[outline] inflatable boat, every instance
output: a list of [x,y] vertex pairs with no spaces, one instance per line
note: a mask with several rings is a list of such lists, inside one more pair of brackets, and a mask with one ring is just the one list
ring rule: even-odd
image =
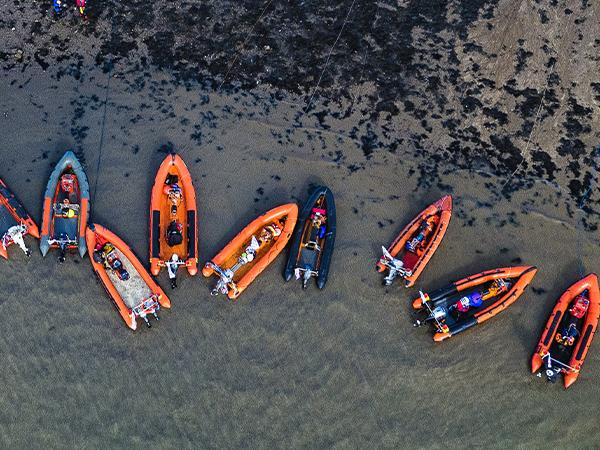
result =
[[86,238],[89,256],[94,270],[116,308],[128,327],[135,331],[137,327],[137,319],[141,318],[150,328],[149,316],[153,316],[158,319],[157,312],[162,308],[170,308],[171,304],[169,298],[146,270],[130,248],[116,235],[98,224],[90,224],[86,231]]
[[45,193],[44,199],[40,250],[44,257],[52,247],[60,250],[59,261],[63,262],[67,251],[75,249],[79,251],[80,256],[83,257],[87,251],[85,237],[86,230],[89,214],[90,203],[89,185],[82,166],[72,151],[67,151],[59,161],[50,176]]
[[425,315],[424,319],[416,321],[414,325],[419,326],[432,323],[434,330],[434,341],[439,342],[458,334],[491,318],[503,311],[520,297],[524,290],[530,283],[538,270],[532,266],[517,267],[501,268],[482,272],[460,280],[447,286],[428,293],[420,292],[420,297],[413,301],[413,308]]
[[0,178],[0,236],[1,240],[0,249],[0,254],[3,258],[8,259],[8,247],[13,244],[17,244],[27,256],[31,256],[31,252],[25,243],[24,238],[27,234],[36,238],[40,237],[39,230],[37,225],[5,183]]
[[577,379],[597,328],[600,315],[600,293],[597,274],[589,274],[574,284],[565,291],[558,300],[550,316],[531,361],[531,373],[536,373],[543,367],[548,380],[554,383],[559,374],[563,374],[564,387],[568,389]]
[[231,300],[236,299],[261,272],[268,266],[285,247],[289,240],[296,224],[299,209],[295,203],[288,203],[272,209],[255,219],[247,226],[213,258],[205,264],[202,272],[205,277],[217,276],[219,278],[215,288],[211,290],[211,295],[226,294]]
[[158,169],[151,195],[150,214],[150,270],[153,275],[158,275],[162,267],[167,268],[172,288],[176,287],[176,276],[179,266],[185,266],[190,275],[196,275],[198,270],[198,261],[197,214],[195,193],[190,174],[181,157],[175,154],[170,154],[164,160]]
[[446,232],[451,218],[452,208],[452,197],[447,195],[427,207],[410,222],[400,233],[388,248],[382,247],[383,254],[377,263],[376,267],[379,272],[389,271],[384,279],[384,285],[390,285],[398,277],[404,278],[406,287],[412,287],[439,246]]
[[314,190],[301,211],[296,229],[292,239],[287,263],[284,272],[284,278],[287,282],[295,275],[296,279],[301,279],[303,288],[306,288],[311,277],[316,277],[316,283],[319,289],[323,289],[327,281],[336,233],[336,212],[333,194],[330,189],[324,186],[319,186]]

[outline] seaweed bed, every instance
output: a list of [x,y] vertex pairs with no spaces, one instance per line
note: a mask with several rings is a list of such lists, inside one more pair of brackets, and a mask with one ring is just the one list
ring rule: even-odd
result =
[[440,172],[464,169],[486,172],[502,181],[495,188],[505,196],[538,180],[551,182],[592,213],[599,196],[584,200],[595,177],[594,146],[600,137],[592,125],[599,121],[600,86],[595,76],[600,48],[597,15],[589,0],[567,7],[565,2],[475,1],[463,2],[377,1],[376,6],[364,1],[317,2],[313,1],[284,2],[226,1],[200,3],[192,1],[132,1],[116,3],[100,0],[89,5],[90,22],[84,27],[69,11],[58,21],[53,19],[45,2],[13,1],[14,7],[0,21],[4,31],[16,27],[27,38],[0,52],[3,69],[21,72],[33,64],[84,84],[87,61],[91,58],[107,72],[115,67],[129,76],[132,91],[152,82],[152,72],[161,68],[176,84],[204,90],[253,93],[267,86],[276,102],[300,95],[300,113],[290,127],[299,127],[307,114],[327,131],[331,122],[359,111],[363,117],[347,132],[365,156],[362,163],[349,168],[362,168],[377,151],[413,155],[418,158],[422,184],[438,182]]

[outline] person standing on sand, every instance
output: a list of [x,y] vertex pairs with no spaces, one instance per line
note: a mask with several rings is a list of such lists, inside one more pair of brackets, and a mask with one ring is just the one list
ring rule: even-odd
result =
[[[53,0],[53,5],[54,11],[57,16],[61,15],[61,14],[66,6],[66,0]],[[85,14],[86,0],[75,0],[75,3],[78,9],[80,16],[83,20],[87,20],[87,15]]]
[[60,15],[62,12],[63,4],[62,0],[53,0],[53,5],[54,11],[56,15]]
[[85,14],[86,0],[75,0],[76,5],[78,8],[80,16],[83,20],[87,20],[87,15]]

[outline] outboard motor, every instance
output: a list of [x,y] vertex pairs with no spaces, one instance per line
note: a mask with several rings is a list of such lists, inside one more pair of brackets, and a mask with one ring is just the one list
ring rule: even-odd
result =
[[383,258],[382,256],[381,262],[389,269],[389,273],[383,280],[383,285],[390,286],[398,275],[398,274],[406,272],[403,269],[403,263],[401,260],[394,258],[384,246],[382,246]]
[[66,259],[66,254],[67,244],[69,241],[68,237],[66,233],[61,233],[58,237],[57,242],[59,245],[59,249],[60,253],[58,258],[58,262],[60,263],[64,263]]
[[553,383],[553,384],[557,381],[558,373],[555,369],[553,369],[548,368],[545,372],[548,382]]
[[310,280],[312,272],[310,268],[311,267],[305,267],[302,280],[302,289],[307,289],[308,281]]
[[19,225],[15,225],[9,228],[5,234],[2,239],[2,245],[6,248],[10,242],[17,244],[23,251],[27,257],[31,257],[31,252],[26,246],[24,240],[24,236],[27,231],[27,226],[22,223]]

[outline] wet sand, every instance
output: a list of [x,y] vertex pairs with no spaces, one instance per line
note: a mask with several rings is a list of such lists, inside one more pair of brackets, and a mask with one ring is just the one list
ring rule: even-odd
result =
[[[209,296],[213,281],[180,273],[177,290],[168,292],[173,305],[152,328],[130,332],[95,279],[88,260],[73,256],[60,266],[54,253],[43,259],[37,250],[30,259],[12,247],[9,261],[0,261],[0,356],[0,447],[9,448],[177,448],[455,448],[478,446],[496,448],[597,447],[600,343],[594,341],[577,383],[567,391],[529,374],[529,359],[556,299],[579,276],[599,269],[598,206],[594,146],[600,138],[596,71],[598,7],[585,1],[575,7],[562,2],[547,6],[511,1],[455,2],[443,7],[417,2],[355,2],[314,97],[314,88],[352,2],[324,6],[305,3],[271,5],[253,30],[265,4],[254,2],[181,3],[148,7],[131,1],[108,14],[109,2],[94,2],[87,27],[69,14],[53,22],[45,4],[26,5],[13,0],[0,30],[5,46],[0,48],[1,176],[37,221],[41,216],[43,190],[53,167],[66,149],[74,149],[84,164],[92,195],[92,219],[114,231],[145,261],[148,256],[148,208],[154,174],[169,148],[177,149],[189,167],[197,191],[201,262],[208,260],[258,214],[284,202],[306,200],[310,186],[326,183],[336,195],[338,231],[329,281],[324,291],[283,282],[284,255],[280,257],[233,303]],[[417,288],[432,289],[485,268],[531,263],[541,269],[521,299],[498,317],[437,346],[425,329],[413,330],[410,305],[418,289],[405,290],[399,283],[385,289],[374,267],[381,249],[425,206],[448,192],[454,196],[454,215],[443,243],[418,281]],[[168,290],[165,270],[158,280]]]

